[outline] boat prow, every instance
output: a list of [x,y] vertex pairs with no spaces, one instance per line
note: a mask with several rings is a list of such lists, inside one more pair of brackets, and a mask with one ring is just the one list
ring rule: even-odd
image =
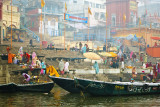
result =
[[69,78],[57,77],[53,76],[49,76],[50,78],[51,79],[59,86],[65,90],[71,93],[80,93],[80,89],[76,87],[74,79]]

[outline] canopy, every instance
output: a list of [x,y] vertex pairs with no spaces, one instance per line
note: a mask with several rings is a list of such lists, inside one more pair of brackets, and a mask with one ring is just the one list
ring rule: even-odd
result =
[[110,57],[117,57],[117,54],[113,53],[115,52],[111,52],[109,53],[113,56]]
[[151,37],[151,39],[156,40],[160,40],[160,37]]
[[110,53],[106,52],[100,52],[99,55],[106,57],[111,57],[112,55]]
[[91,52],[88,52],[83,54],[84,56],[85,57],[92,60],[100,60],[102,58],[100,56],[95,53]]

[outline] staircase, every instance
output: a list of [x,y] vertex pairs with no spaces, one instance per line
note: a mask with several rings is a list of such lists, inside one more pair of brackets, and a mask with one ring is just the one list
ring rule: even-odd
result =
[[10,81],[10,75],[8,71],[8,65],[0,65],[0,84],[8,84]]
[[31,35],[33,38],[34,39],[38,42],[40,42],[40,40],[39,36],[34,33],[34,32],[27,28],[22,25],[21,24],[21,28],[25,30],[27,30],[25,31],[29,34],[27,35]]

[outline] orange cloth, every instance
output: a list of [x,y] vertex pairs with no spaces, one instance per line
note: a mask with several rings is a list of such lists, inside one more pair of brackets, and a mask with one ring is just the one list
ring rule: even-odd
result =
[[15,54],[9,53],[8,56],[8,62],[9,64],[12,63],[12,58],[15,57]]
[[50,76],[56,75],[54,76],[59,77],[59,75],[57,71],[53,66],[50,66],[46,68],[46,74],[49,74],[50,72]]

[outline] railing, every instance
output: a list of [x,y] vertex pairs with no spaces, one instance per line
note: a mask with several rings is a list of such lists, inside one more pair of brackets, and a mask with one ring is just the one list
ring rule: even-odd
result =
[[27,28],[22,25],[21,24],[21,28],[25,30],[26,30],[27,33],[31,35],[32,35],[33,39],[36,39],[38,43],[39,41],[40,43],[40,39],[39,36],[34,33],[34,32]]

